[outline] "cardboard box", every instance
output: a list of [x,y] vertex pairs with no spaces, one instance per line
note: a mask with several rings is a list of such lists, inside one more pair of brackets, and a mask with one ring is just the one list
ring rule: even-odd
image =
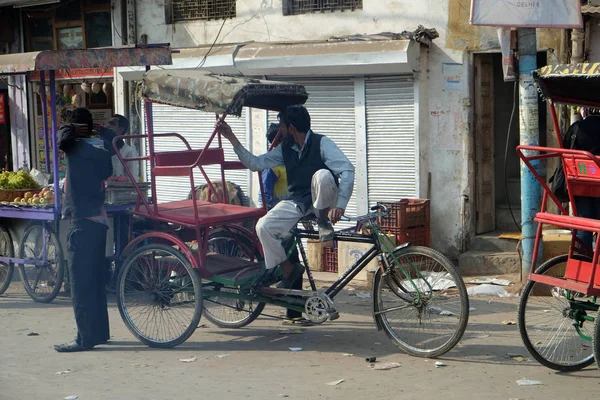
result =
[[[342,276],[347,270],[350,267],[366,253],[373,245],[369,243],[359,243],[338,241],[338,276]],[[368,271],[375,271],[378,267],[378,263],[377,258],[374,258],[354,279],[365,282],[368,282]],[[390,240],[395,244],[396,243],[396,239],[395,235],[387,235]]]
[[307,242],[307,254],[308,262],[309,266],[312,271],[323,271],[323,247],[333,247],[333,241],[325,242],[321,242],[318,240],[309,239]]
[[571,232],[567,230],[548,230],[543,232],[543,257],[542,262],[546,261],[557,256],[566,254],[569,252],[572,236]]

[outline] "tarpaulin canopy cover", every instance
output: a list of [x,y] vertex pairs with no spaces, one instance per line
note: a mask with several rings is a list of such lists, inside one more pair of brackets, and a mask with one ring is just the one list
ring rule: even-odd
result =
[[216,75],[198,70],[185,70],[152,70],[145,73],[142,86],[142,96],[149,101],[210,112],[223,113],[240,116],[244,106],[269,110],[280,110],[289,105],[306,103],[308,95],[303,85],[273,81],[267,81],[237,76]]
[[559,103],[600,108],[600,63],[583,63],[581,64],[549,65],[534,71],[533,76],[538,85],[544,99],[549,99],[556,103]]

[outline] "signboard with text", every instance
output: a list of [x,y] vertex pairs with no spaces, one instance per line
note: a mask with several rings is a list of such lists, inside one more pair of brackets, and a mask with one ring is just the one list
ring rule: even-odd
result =
[[[114,72],[112,67],[106,68],[76,68],[68,70],[62,69],[55,71],[55,79],[93,78],[112,77]],[[39,71],[32,71],[30,74],[30,80],[35,81],[40,81],[40,75]],[[48,72],[46,72],[45,76],[48,81]]]
[[580,0],[530,0],[526,1],[516,0],[472,0],[471,9],[470,24],[475,25],[510,27],[553,28],[565,28],[583,29],[583,24]]

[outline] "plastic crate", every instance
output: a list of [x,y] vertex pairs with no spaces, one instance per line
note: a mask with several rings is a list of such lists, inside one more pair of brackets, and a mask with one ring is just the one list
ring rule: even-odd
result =
[[384,229],[384,233],[392,234],[396,236],[396,242],[398,245],[403,244],[408,242],[412,245],[419,246],[423,246],[430,247],[430,231],[429,226],[425,227],[399,228],[389,227]]
[[429,230],[430,222],[430,203],[428,199],[403,199],[397,202],[381,202],[377,204],[386,206],[388,209],[388,216],[379,218],[378,222],[383,230],[387,230],[391,228],[400,228],[404,229],[415,228],[421,228],[425,227]]
[[[131,184],[126,184],[114,185],[114,181],[111,185],[107,185],[105,189],[105,203],[113,205],[122,204],[132,204],[137,202],[138,195],[135,187]],[[138,183],[139,187],[143,194],[147,197],[149,187],[149,183]]]
[[323,247],[323,261],[322,270],[326,272],[338,272],[338,257],[337,248],[333,247]]

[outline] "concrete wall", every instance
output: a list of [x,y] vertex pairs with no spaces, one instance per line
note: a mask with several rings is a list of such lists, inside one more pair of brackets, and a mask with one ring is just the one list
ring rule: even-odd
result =
[[[429,49],[424,50],[421,59],[421,70],[417,72],[419,84],[420,162],[420,177],[421,197],[430,196],[432,207],[432,246],[455,258],[465,247],[465,243],[474,231],[473,207],[474,201],[474,181],[472,159],[473,148],[472,119],[472,53],[479,51],[500,51],[495,28],[472,27],[468,24],[470,0],[433,0],[422,2],[403,0],[363,0],[363,10],[352,12],[341,12],[295,16],[282,16],[281,0],[237,0],[237,18],[225,22],[217,43],[314,40],[359,33],[400,32],[404,30],[414,30],[419,25],[436,29],[440,36]],[[137,4],[137,36],[147,35],[149,43],[169,42],[175,48],[212,44],[223,21],[177,23],[169,25],[165,24],[164,3],[160,0],[153,2],[139,0]],[[559,30],[552,32],[540,31],[539,40],[540,48],[552,48],[559,52]],[[460,82],[459,86],[445,87],[445,77],[453,74]],[[252,145],[257,151],[265,147],[256,139]],[[253,125],[262,123],[260,116],[253,116]]]

